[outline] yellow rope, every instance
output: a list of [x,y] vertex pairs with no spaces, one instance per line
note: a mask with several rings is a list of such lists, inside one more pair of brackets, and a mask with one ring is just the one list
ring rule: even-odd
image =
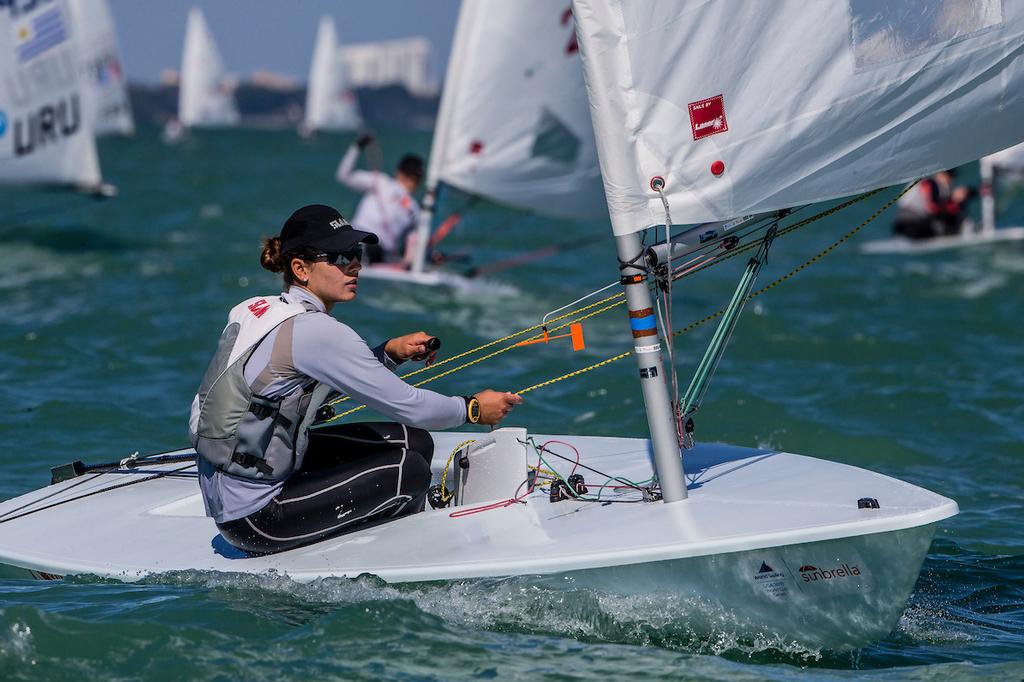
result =
[[[899,200],[914,184],[910,184],[865,220],[827,248],[785,275],[748,296],[747,300],[757,297],[819,260],[853,236]],[[613,295],[551,319],[548,323],[563,320],[588,310],[594,311],[568,322],[549,328],[549,332],[557,331],[617,307],[625,302],[624,293],[620,292]],[[884,190],[876,189],[860,195],[784,228],[777,233],[778,237],[825,218]],[[546,325],[538,324],[513,333],[434,364],[402,375],[403,379],[454,361],[532,331],[541,329]],[[634,351],[627,351],[594,364],[522,389],[519,394],[530,392],[591,371],[632,355]],[[519,346],[515,343],[425,379],[412,386],[419,387],[504,353]],[[686,277],[759,246],[759,240],[729,251],[711,262],[686,273]],[[674,336],[684,334],[722,315],[725,307],[675,332]],[[336,415],[322,424],[330,423],[365,408],[364,404]],[[350,399],[347,395],[328,404],[334,405]],[[536,335],[530,339],[541,337]]]
[[[468,350],[451,357],[402,375],[402,380],[426,371],[435,370],[441,366],[455,361],[532,331],[542,329],[546,324],[539,324],[515,332],[477,347]],[[551,319],[547,323],[556,322],[616,299],[624,299],[624,293],[620,292],[578,309],[573,310]],[[350,399],[347,395],[328,403],[330,405],[334,405]],[[552,328],[554,331],[569,325],[563,325]],[[615,306],[603,308],[602,312]],[[466,367],[473,363],[468,363],[460,367]],[[449,371],[439,376],[443,376],[451,372]],[[514,345],[500,352],[516,346]]]
[[[766,292],[781,283],[791,278],[804,269],[822,258],[853,236],[894,204],[917,183],[912,183],[860,224],[848,232],[828,247],[785,275],[746,297],[748,301]],[[597,363],[525,388],[517,392],[520,395],[591,371],[632,355],[634,351],[627,351]],[[693,330],[699,326],[724,314],[726,308],[722,308],[716,311],[678,331],[674,332],[673,336],[678,336]],[[835,208],[844,208],[857,201],[857,198]],[[814,220],[809,219],[796,225],[799,226],[808,224]],[[792,226],[779,234],[793,231],[796,226]],[[871,194],[876,193],[881,190],[874,190]]]
[[[877,189],[862,194],[816,214],[782,229],[776,234],[776,238],[792,232],[811,223],[821,220],[882,191],[882,189]],[[707,264],[703,264],[692,270],[687,272],[685,276],[689,276],[737,256],[745,252],[760,246],[760,241],[756,240],[750,243],[740,246],[716,258]],[[898,201],[902,193],[896,197]],[[885,208],[892,206],[890,202]],[[868,221],[874,219],[874,216]]]
[[447,488],[445,484],[450,465],[457,453],[464,447],[474,442],[477,439],[468,439],[458,444],[452,451],[447,460],[443,469],[440,481],[440,494],[442,502],[447,502],[455,495],[452,493],[446,495]]

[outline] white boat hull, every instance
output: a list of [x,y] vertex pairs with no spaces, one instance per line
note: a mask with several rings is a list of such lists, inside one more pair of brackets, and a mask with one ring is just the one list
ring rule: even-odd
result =
[[370,265],[363,268],[360,272],[360,277],[369,279],[430,287],[442,287],[457,291],[464,291],[476,293],[485,292],[495,295],[513,295],[519,291],[513,287],[489,280],[478,278],[471,278],[452,272],[442,270],[430,269],[418,272],[382,265]]
[[[934,523],[910,529],[835,540],[692,558],[579,571],[551,577],[546,585],[592,589],[598,593],[642,598],[644,602],[678,610],[672,614],[672,621],[685,620],[687,627],[698,633],[726,633],[745,639],[769,642],[784,646],[794,642],[810,649],[840,649],[861,647],[887,637],[902,614],[934,535]],[[803,567],[813,567],[819,570],[799,571]],[[772,570],[760,572],[763,566]]]
[[1007,227],[987,232],[975,232],[958,235],[944,236],[920,240],[913,240],[901,237],[865,242],[860,249],[864,254],[909,254],[930,253],[948,250],[1024,240],[1024,227]]
[[[810,646],[836,648],[862,645],[885,635],[894,626],[912,589],[937,522],[958,512],[955,502],[912,485],[862,469],[792,454],[719,445],[700,445],[686,455],[689,499],[671,504],[656,502],[609,504],[573,501],[551,502],[538,490],[525,503],[454,518],[448,509],[428,511],[274,555],[251,557],[231,547],[204,514],[193,466],[173,464],[79,477],[0,503],[0,564],[16,574],[45,578],[82,573],[129,581],[156,573],[186,570],[284,574],[299,582],[372,573],[391,583],[533,575],[548,585],[589,587],[615,594],[669,595],[675,600],[712,606],[697,612],[746,634],[771,633]],[[648,441],[635,439],[560,436],[580,449],[583,464],[639,482],[652,474]],[[434,466],[439,471],[453,445],[471,433],[437,433]],[[603,495],[611,499],[637,498],[634,490],[616,490]],[[879,509],[858,509],[858,498],[877,498]],[[603,483],[599,476],[586,471],[589,486]],[[566,474],[572,465],[551,458]],[[518,484],[510,480],[509,497]]]

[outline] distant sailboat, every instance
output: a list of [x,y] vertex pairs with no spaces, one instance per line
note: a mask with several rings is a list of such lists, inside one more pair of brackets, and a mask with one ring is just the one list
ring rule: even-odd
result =
[[134,135],[135,129],[114,19],[107,0],[70,0],[70,7],[75,24],[80,30],[79,42],[84,73],[84,85],[88,90],[93,116],[93,125],[96,135]]
[[[982,234],[991,235],[996,233],[996,206],[997,174],[1001,171],[1024,175],[1024,143],[1015,146],[985,157],[980,160],[982,215]],[[1024,238],[1024,227],[1003,227],[998,232],[1002,234],[1012,231],[1021,235],[1017,239]]]
[[998,185],[998,175],[1005,173],[1024,174],[1024,144],[1020,144],[979,159],[981,212],[981,226],[969,218],[964,219],[960,233],[913,240],[900,236],[866,242],[861,248],[862,252],[870,254],[921,254],[960,248],[1019,241],[1024,240],[1024,226],[1003,226],[997,228],[996,207],[996,196]]
[[0,84],[6,97],[0,103],[0,184],[19,184],[34,183],[68,185],[93,193],[108,195],[116,191],[114,187],[103,183],[94,135],[88,93],[82,77],[80,39],[83,33],[76,21],[67,0],[55,0],[44,4],[34,4],[29,10],[14,4],[0,5]]
[[355,96],[347,86],[343,66],[338,51],[338,42],[333,18],[325,16],[320,19],[310,70],[304,119],[299,132],[310,134],[318,130],[331,131],[349,131],[358,129],[362,124]]
[[239,118],[231,86],[228,81],[222,59],[200,9],[193,7],[189,12],[182,59],[179,89],[179,121],[184,128],[205,127],[223,127],[237,125]]
[[431,268],[427,263],[436,199],[443,185],[520,210],[558,218],[607,219],[596,148],[570,6],[542,0],[521,0],[512,4],[498,0],[465,0],[461,6],[436,124],[426,179],[426,191],[410,272],[365,268],[365,276],[454,285],[475,281]]

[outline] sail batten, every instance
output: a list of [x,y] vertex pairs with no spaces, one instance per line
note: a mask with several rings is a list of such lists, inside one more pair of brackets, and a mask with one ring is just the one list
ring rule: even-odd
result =
[[1024,8],[995,0],[908,0],[899,4],[867,0],[808,3],[793,0],[765,3],[754,0],[656,0],[640,3],[617,0],[573,0],[609,208],[616,235],[640,230],[664,220],[660,197],[649,187],[652,177],[664,176],[673,218],[680,224],[707,222],[846,196],[898,183],[970,161],[1024,139]]

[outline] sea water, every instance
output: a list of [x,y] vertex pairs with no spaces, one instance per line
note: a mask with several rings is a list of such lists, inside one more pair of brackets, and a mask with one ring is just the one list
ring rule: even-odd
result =
[[[632,676],[666,679],[871,679],[892,674],[913,679],[1020,679],[1024,674],[1024,357],[1021,347],[1024,247],[1005,245],[909,257],[861,255],[859,244],[887,236],[891,210],[839,249],[749,304],[697,418],[697,439],[811,454],[890,474],[958,500],[962,514],[942,523],[903,617],[886,640],[856,652],[809,651],[774,633],[741,639],[727,628],[697,631],[690,624],[712,620],[715,603],[614,597],[584,590],[554,591],[529,578],[389,586],[372,576],[297,585],[285,577],[178,572],[127,585],[83,576],[55,582],[0,580],[0,679],[253,678],[440,679],[499,678],[587,679]],[[101,142],[103,173],[121,192],[108,202],[46,190],[0,190],[0,500],[47,484],[49,467],[75,459],[102,461],[185,446],[187,410],[229,308],[243,298],[277,291],[278,277],[259,268],[260,237],[275,233],[290,212],[305,203],[331,203],[350,217],[358,197],[333,182],[334,169],[351,138],[339,134],[303,141],[290,132],[243,130],[196,133],[178,146],[164,146],[153,129],[133,139]],[[491,275],[492,285],[461,292],[361,281],[358,301],[334,312],[371,342],[422,329],[444,339],[444,356],[538,323],[542,315],[616,279],[611,238]],[[536,432],[642,436],[646,427],[632,358],[528,394],[507,422]],[[586,349],[574,353],[568,341],[520,348],[431,384],[437,390],[461,395],[487,387],[515,391],[617,354],[631,346],[621,309],[585,321]],[[608,223],[551,221],[477,201],[442,247],[468,270],[550,245],[610,234]],[[894,195],[891,190],[776,241],[757,286],[772,282],[839,238]],[[674,324],[679,329],[726,304],[746,259],[737,258],[675,285]],[[687,382],[712,328],[708,324],[675,340],[681,381]],[[429,134],[385,133],[381,137],[386,166],[408,151],[427,153]],[[1020,196],[1003,208],[1003,220],[1024,225]],[[448,195],[441,212],[462,207],[463,198]]]

